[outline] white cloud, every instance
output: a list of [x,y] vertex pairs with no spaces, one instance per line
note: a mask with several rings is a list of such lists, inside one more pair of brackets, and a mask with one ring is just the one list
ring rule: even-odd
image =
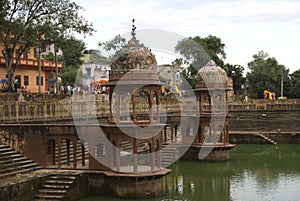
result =
[[89,37],[85,40],[88,44],[88,48],[97,48],[98,42],[103,42],[112,38],[116,35],[125,33],[130,31],[132,18],[136,19],[136,25],[138,30],[149,29],[159,29],[171,31],[187,37],[198,35],[204,37],[210,34],[220,37],[226,46],[227,61],[233,64],[239,64],[245,67],[251,59],[252,55],[261,50],[268,52],[270,56],[275,57],[280,63],[285,65],[294,71],[300,68],[300,58],[298,55],[300,44],[299,36],[300,34],[300,2],[289,0],[274,1],[266,0],[260,1],[246,0],[242,1],[234,0],[225,1],[217,0],[210,1],[198,0],[185,1],[181,0],[166,1],[152,0],[141,1],[137,0],[130,1],[124,0],[110,1],[76,0],[78,4],[83,6],[86,10],[83,14],[89,21],[93,22],[94,27],[97,31],[93,37]]

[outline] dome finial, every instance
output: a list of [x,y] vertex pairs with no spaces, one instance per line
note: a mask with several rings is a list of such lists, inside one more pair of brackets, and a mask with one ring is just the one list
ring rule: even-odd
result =
[[131,34],[133,37],[134,39],[136,34],[135,32],[136,26],[134,25],[135,19],[133,19],[132,22],[132,30]]

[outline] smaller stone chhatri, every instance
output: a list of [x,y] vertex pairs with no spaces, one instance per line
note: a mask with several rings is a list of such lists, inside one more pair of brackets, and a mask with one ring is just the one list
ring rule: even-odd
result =
[[117,51],[115,55],[113,56],[111,65],[110,65],[112,70],[112,74],[126,73],[130,72],[132,73],[137,72],[150,73],[154,73],[156,72],[157,64],[155,57],[149,49],[148,49],[136,39],[136,27],[134,24],[134,18],[132,21],[132,29],[131,33],[132,37],[128,42],[121,50]]
[[227,74],[225,70],[220,67],[212,60],[210,60],[204,67],[199,70],[196,76],[196,78],[200,84],[204,84],[202,83],[209,84],[226,84],[228,80]]

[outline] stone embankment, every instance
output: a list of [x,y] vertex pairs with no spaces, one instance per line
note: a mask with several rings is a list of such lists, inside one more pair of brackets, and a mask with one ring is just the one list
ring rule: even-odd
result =
[[250,110],[230,111],[231,118],[230,123],[230,142],[238,144],[243,143],[247,144],[252,143],[259,143],[278,144],[276,143],[285,144],[300,144],[300,109],[284,110],[266,110]]

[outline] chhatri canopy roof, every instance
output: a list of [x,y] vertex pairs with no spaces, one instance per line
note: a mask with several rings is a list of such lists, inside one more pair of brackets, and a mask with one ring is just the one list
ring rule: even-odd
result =
[[135,31],[136,27],[133,25],[132,31],[131,33],[132,37],[128,42],[121,50],[117,51],[115,55],[113,56],[111,65],[111,72],[112,74],[123,73],[131,72],[156,73],[157,63],[156,59],[154,55],[152,52],[137,40],[135,36],[136,35]]
[[228,78],[225,70],[217,65],[213,60],[210,60],[205,66],[198,71],[197,75],[197,79],[199,82],[212,83],[218,84],[219,83],[227,83]]

